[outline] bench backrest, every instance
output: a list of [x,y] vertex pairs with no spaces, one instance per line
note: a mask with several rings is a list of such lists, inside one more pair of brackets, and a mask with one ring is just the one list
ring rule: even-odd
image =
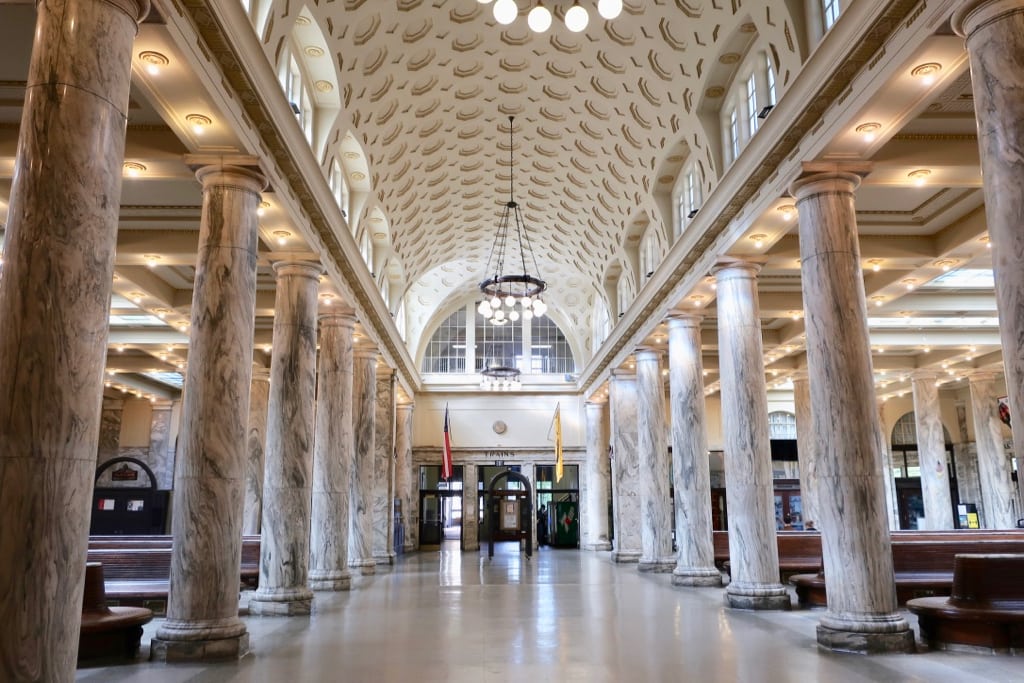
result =
[[953,538],[941,541],[916,541],[893,540],[892,549],[894,569],[896,573],[947,573],[952,576],[954,569],[954,558],[959,554],[979,553],[983,554],[1024,552],[1024,537],[1017,539],[983,538],[979,539],[961,539]]
[[134,579],[159,580],[169,580],[171,560],[171,548],[105,549],[89,549],[88,554],[88,562],[102,562],[104,580],[130,580]]
[[954,580],[950,603],[959,606],[988,607],[1008,607],[1016,609],[1024,609],[1024,554],[962,554],[955,558]]

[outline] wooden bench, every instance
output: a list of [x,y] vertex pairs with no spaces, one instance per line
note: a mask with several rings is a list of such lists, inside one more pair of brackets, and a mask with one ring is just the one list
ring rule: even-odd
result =
[[[820,533],[816,531],[777,531],[776,536],[779,558],[780,579],[784,580],[786,576],[796,572],[816,571],[821,565],[821,540]],[[729,554],[728,531],[713,531],[714,560],[717,567],[724,571],[728,571]]]
[[97,562],[88,562],[86,566],[78,656],[78,662],[82,662],[100,658],[115,657],[133,658],[138,651],[143,631],[142,626],[153,619],[153,611],[138,607],[109,607],[106,602],[103,565]]
[[922,640],[934,649],[971,649],[982,648],[997,652],[1024,652],[1024,554],[964,554],[956,556],[954,563],[954,577],[950,598],[933,597],[915,598],[907,602],[908,609],[917,615]]
[[[949,532],[893,532],[891,544],[897,599],[900,605],[913,598],[936,595],[949,595],[952,588],[954,559],[957,554],[972,553],[1013,553],[1024,552],[1024,534],[1018,531],[994,531],[988,532],[953,531]],[[827,606],[826,580],[820,565],[818,573],[796,574],[788,580],[795,586],[799,604],[806,607]]]

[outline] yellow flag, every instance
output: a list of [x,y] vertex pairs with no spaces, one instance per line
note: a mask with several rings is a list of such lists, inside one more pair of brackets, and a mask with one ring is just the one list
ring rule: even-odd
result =
[[563,475],[563,460],[562,437],[562,433],[560,417],[560,404],[556,404],[556,409],[554,419],[555,441],[556,467],[556,482],[560,482]]

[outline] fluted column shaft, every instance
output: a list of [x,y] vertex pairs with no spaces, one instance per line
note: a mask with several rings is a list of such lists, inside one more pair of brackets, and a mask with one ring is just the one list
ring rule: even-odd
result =
[[[396,407],[396,448],[397,456],[395,477],[396,485],[396,496],[401,502],[401,519],[404,531],[403,552],[409,552],[414,549],[413,542],[414,536],[410,533],[413,516],[413,507],[418,501],[414,497],[414,479],[412,467],[412,436],[414,403],[408,402],[399,402]],[[471,517],[475,523],[476,518],[475,514]],[[476,538],[474,534],[472,542],[476,543]],[[466,549],[470,549],[463,538]]]
[[[1024,78],[1019,57],[1024,50],[1024,8],[1019,0],[969,0],[954,11],[952,25],[957,34],[965,37],[970,63],[984,187],[986,219],[990,238],[1004,367],[1012,425],[1024,425],[1024,345],[1020,340],[1024,339],[1024,230],[1024,193],[1019,192],[1024,183]],[[1014,428],[1014,451],[1020,460],[1024,450],[1024,429]],[[1024,501],[1024,476],[1018,476],[1019,497]]]
[[805,525],[809,522],[817,523],[818,518],[817,507],[817,494],[818,480],[816,472],[817,455],[814,451],[814,431],[809,382],[806,376],[797,375],[792,379],[796,422],[800,489],[803,521]]
[[298,261],[282,261],[274,264],[276,290],[271,371],[271,390],[268,408],[259,588],[250,601],[250,613],[261,615],[301,615],[310,614],[313,596],[308,581],[313,453],[315,421],[317,315],[319,275],[324,271],[320,264]]
[[352,456],[354,447],[352,398],[354,311],[347,309],[320,316],[320,345],[316,407],[316,426],[313,476],[310,569],[310,587],[315,590],[348,590],[352,578],[348,566],[349,508]]
[[917,371],[912,376],[912,384],[917,446],[921,477],[922,493],[925,514],[923,530],[954,529],[948,462],[937,387],[937,372]]
[[721,586],[721,574],[714,565],[710,486],[710,467],[707,448],[706,415],[701,348],[701,317],[682,313],[673,313],[668,320],[668,340],[671,424],[677,555],[672,580],[673,585],[688,586]]
[[93,481],[97,456],[111,286],[117,230],[132,47],[138,21],[148,13],[149,0],[102,2],[91,0],[40,0],[10,195],[3,278],[0,282],[0,382],[5,389],[0,397],[0,511],[5,529],[0,535],[0,679],[7,681],[66,680],[74,679]]
[[373,527],[373,512],[372,507],[374,480],[376,389],[376,371],[377,349],[372,343],[364,342],[356,345],[354,356],[353,385],[353,403],[354,453],[350,500],[349,567],[358,568],[362,575],[375,574],[375,564],[372,549]]
[[635,353],[637,377],[638,401],[638,445],[641,507],[641,540],[642,554],[637,568],[641,571],[670,572],[676,563],[672,555],[670,498],[669,493],[670,465],[665,438],[664,392],[661,373],[660,353],[650,349],[638,349]]
[[390,564],[394,562],[393,527],[393,510],[395,459],[396,454],[394,438],[395,424],[395,406],[394,393],[395,375],[393,370],[387,368],[377,374],[374,450],[374,481],[372,507],[373,513],[373,557],[378,564]]
[[255,535],[260,533],[262,513],[263,479],[264,475],[266,432],[270,385],[270,373],[268,369],[253,365],[250,389],[250,399],[247,432],[247,449],[248,455],[245,466],[245,497],[242,535]]
[[995,389],[995,375],[991,373],[974,372],[968,377],[975,436],[980,484],[984,507],[984,527],[992,529],[1007,529],[1016,527],[1016,520],[1020,517],[1011,475],[1011,462],[1003,446],[1003,430],[998,411],[998,395]]
[[174,660],[237,657],[248,651],[248,634],[237,614],[248,412],[255,308],[258,206],[265,179],[251,171],[231,166],[206,166],[196,173],[204,188],[198,257],[193,294],[185,397],[182,410],[172,526],[174,539],[167,616],[152,643],[153,658]]
[[721,396],[724,439],[731,581],[725,593],[728,606],[746,609],[789,609],[790,601],[786,588],[779,583],[779,564],[776,537],[766,387],[756,277],[760,266],[741,262],[729,262],[716,269]]
[[609,497],[610,477],[608,403],[588,402],[585,404],[586,418],[586,506],[583,519],[583,548],[589,550],[611,550],[607,510]]
[[913,651],[914,638],[905,619],[897,611],[896,599],[882,476],[878,421],[854,201],[859,176],[835,171],[798,180],[791,186],[798,210],[809,379],[817,482],[824,494],[818,500],[824,572],[828,582],[828,608],[818,625],[817,642],[828,649],[864,652]]
[[641,555],[641,506],[639,492],[639,463],[637,445],[638,432],[637,415],[637,384],[635,375],[613,370],[610,382],[609,399],[611,423],[612,453],[611,463],[613,495],[614,537],[612,560],[619,563],[638,562]]

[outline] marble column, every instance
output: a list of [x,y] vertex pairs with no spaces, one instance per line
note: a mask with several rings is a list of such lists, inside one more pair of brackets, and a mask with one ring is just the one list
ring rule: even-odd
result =
[[350,588],[351,576],[348,565],[349,503],[354,443],[352,398],[354,310],[335,306],[338,310],[320,316],[320,346],[316,412],[315,451],[313,469],[311,542],[309,579],[312,590],[346,590]]
[[993,529],[1006,529],[1015,528],[1017,519],[1021,516],[1016,506],[1015,493],[1011,475],[1011,462],[1003,447],[1003,429],[998,412],[998,394],[995,389],[995,374],[976,371],[969,376],[969,386],[974,425],[979,477],[985,514],[983,527]]
[[911,375],[918,455],[921,475],[922,494],[925,514],[922,530],[954,529],[952,502],[948,472],[949,470],[937,385],[938,374],[930,371],[916,371]]
[[271,390],[268,407],[263,506],[261,525],[261,552],[259,586],[250,603],[250,613],[257,615],[309,615],[311,610],[313,595],[309,585],[308,569],[309,563],[313,446],[315,423],[317,317],[319,277],[323,271],[321,264],[301,261],[281,261],[274,264],[276,289],[271,370]]
[[104,397],[102,401],[102,407],[97,454],[97,466],[119,455],[120,435],[122,426],[124,403],[124,399],[113,399]]
[[803,523],[813,522],[817,526],[818,517],[817,510],[817,484],[816,465],[818,457],[814,450],[814,431],[809,382],[805,372],[799,372],[792,377],[796,424],[798,455],[799,475]]
[[813,175],[794,182],[791,189],[798,209],[802,283],[804,304],[816,479],[822,493],[818,500],[818,519],[822,540],[823,568],[828,584],[828,606],[816,629],[818,645],[831,650],[867,653],[914,651],[914,635],[905,619],[898,613],[882,476],[878,419],[854,199],[860,176],[840,171]]
[[889,530],[899,530],[899,524],[898,499],[897,498],[891,451],[885,431],[883,413],[884,399],[876,399],[878,420],[878,437],[881,455],[881,468],[883,482],[885,489],[885,502]]
[[[404,530],[403,552],[412,552],[414,537],[410,532],[413,518],[413,507],[418,501],[414,497],[414,480],[412,462],[412,437],[414,404],[409,401],[402,401],[396,405],[396,449],[397,455],[395,479],[396,483],[396,498],[400,500],[402,525]],[[463,535],[464,545],[467,541],[465,531]],[[476,549],[470,547],[463,545],[465,549]],[[474,534],[473,539],[475,544],[476,539]],[[476,517],[472,515],[474,523]]]
[[727,262],[719,265],[715,271],[717,281],[720,376],[731,578],[724,597],[728,606],[744,609],[789,609],[790,600],[787,590],[779,581],[780,577],[775,521],[766,387],[756,277],[760,266],[743,262]]
[[[952,29],[965,38],[970,63],[984,187],[986,219],[990,239],[1004,368],[1012,426],[1024,425],[1024,343],[1024,285],[1024,199],[1020,189],[1024,184],[1024,165],[1020,151],[1024,145],[1024,83],[1019,56],[1024,50],[1024,13],[1020,2],[1012,0],[970,0],[961,3],[952,16]],[[1024,462],[1024,429],[1016,427],[1013,431],[1014,449],[1019,463]],[[1018,487],[1020,498],[1024,501],[1024,467],[1019,466]]]
[[245,491],[242,533],[246,535],[258,535],[261,527],[267,419],[270,388],[270,370],[253,363],[247,431],[247,457],[245,465]]
[[374,574],[376,564],[372,550],[373,528],[373,512],[372,508],[374,480],[376,389],[376,371],[377,349],[373,343],[364,341],[356,345],[354,353],[353,386],[353,408],[354,456],[350,497],[349,567],[357,568],[363,576]]
[[638,393],[635,375],[614,369],[610,383],[609,397],[612,447],[611,471],[613,492],[613,508],[614,524],[612,560],[621,563],[638,562],[641,556],[641,503],[639,493],[639,476],[637,406]]
[[157,480],[157,487],[162,490],[170,490],[173,485],[173,450],[171,442],[171,422],[173,402],[169,400],[159,400],[151,403],[151,421],[148,463],[153,470]]
[[710,486],[710,467],[707,444],[701,337],[701,317],[675,311],[669,316],[668,329],[670,400],[677,556],[672,578],[673,586],[720,586],[723,578],[714,564]]
[[374,456],[374,480],[372,506],[373,516],[373,557],[378,564],[394,564],[393,525],[393,506],[394,476],[396,453],[394,438],[395,420],[395,404],[394,391],[395,377],[394,370],[387,368],[381,368],[376,377]]
[[175,476],[172,534],[174,538],[167,617],[151,644],[152,658],[169,661],[240,657],[248,651],[248,632],[237,616],[248,411],[255,312],[258,206],[265,178],[246,168],[218,165],[202,167],[196,174],[203,186],[203,205],[191,316],[189,355]]
[[86,0],[49,0],[37,3],[37,19],[11,187],[0,295],[0,383],[4,388],[0,401],[0,514],[4,518],[0,544],[0,679],[7,681],[73,680],[75,672],[89,523],[100,426],[110,296],[116,243],[132,47],[138,21],[149,12],[149,0],[94,1]]
[[638,564],[639,571],[670,572],[676,567],[672,551],[671,499],[669,493],[670,463],[666,442],[664,391],[661,370],[660,353],[653,349],[642,348],[635,351],[638,398],[638,443],[641,512],[641,542],[642,554]]
[[479,473],[476,465],[468,462],[463,466],[462,514],[461,549],[468,551],[475,551],[480,549],[479,537],[478,508],[479,504],[478,479]]
[[601,551],[611,550],[611,546],[608,519],[608,508],[610,477],[608,403],[588,401],[585,405],[586,417],[586,504],[583,520],[583,549]]

